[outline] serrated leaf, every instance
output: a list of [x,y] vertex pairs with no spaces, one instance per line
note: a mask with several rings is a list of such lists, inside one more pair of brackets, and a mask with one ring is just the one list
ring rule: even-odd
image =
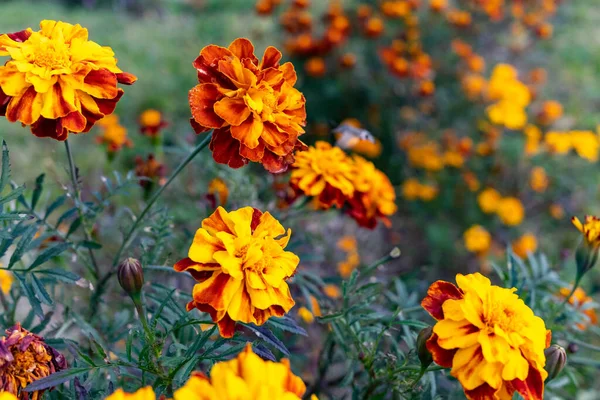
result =
[[103,245],[97,242],[84,240],[84,241],[79,242],[79,245],[82,247],[90,249],[101,249]]
[[71,246],[67,243],[60,243],[52,247],[46,249],[41,253],[38,256],[30,266],[27,271],[29,271],[43,264],[49,260],[59,255]]
[[46,389],[57,386],[61,384],[84,374],[92,370],[94,368],[81,367],[83,368],[72,368],[56,372],[44,378],[37,380],[33,382],[23,389],[24,391],[29,392],[37,391]]
[[46,210],[45,216],[44,216],[43,220],[45,221],[51,213],[61,206],[65,201],[68,197],[66,195],[62,195],[56,199],[50,204]]
[[64,282],[73,284],[77,283],[77,281],[81,279],[79,276],[71,272],[59,269],[47,269],[43,270],[39,270],[34,273],[39,274],[44,274],[51,277]]
[[36,296],[41,302],[47,305],[52,305],[53,301],[51,297],[44,287],[43,283],[38,279],[34,273],[28,274],[31,278],[31,285]]
[[288,316],[282,317],[272,317],[267,320],[268,324],[275,328],[292,333],[297,334],[304,336],[308,336],[308,335],[305,329],[298,325],[296,321]]
[[237,355],[239,353],[246,347],[247,343],[242,343],[233,346],[227,349],[215,357],[209,357],[213,360],[223,360],[233,355]]
[[252,324],[242,324],[253,332],[259,339],[272,346],[283,353],[287,356],[291,355],[283,342],[278,338],[267,328],[263,326],[256,326]]
[[26,280],[25,276],[24,276],[19,273],[14,273],[15,277],[19,280],[20,285],[22,289],[29,301],[33,311],[37,315],[42,319],[44,318],[43,310],[42,310],[40,302],[35,295],[34,291],[31,286]]
[[8,194],[7,195],[0,198],[0,204],[3,204],[13,200],[21,196],[25,189],[25,186],[20,186],[22,187],[18,187],[13,190]]
[[35,208],[40,197],[43,189],[44,180],[45,178],[45,174],[41,174],[36,178],[34,190],[32,195],[31,204],[31,210],[35,210]]
[[252,349],[255,354],[264,359],[266,359],[275,362],[277,361],[276,358],[272,352],[266,347],[259,343],[260,344],[253,344]]
[[35,224],[32,224],[26,229],[15,249],[9,261],[8,267],[9,269],[17,262],[22,258],[33,238],[39,227]]
[[8,182],[10,178],[10,171],[9,152],[8,147],[6,141],[2,140],[2,170],[0,176],[0,193],[2,192],[5,186]]

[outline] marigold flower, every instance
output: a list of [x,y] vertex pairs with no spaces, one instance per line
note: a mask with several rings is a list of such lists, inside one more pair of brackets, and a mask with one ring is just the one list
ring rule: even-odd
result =
[[102,136],[95,137],[97,143],[106,145],[107,153],[114,153],[120,150],[124,147],[132,147],[133,143],[127,136],[127,129],[123,126],[117,122],[113,124],[100,125],[102,129]]
[[505,64],[499,64],[494,69],[491,76],[488,87],[488,98],[497,102],[489,106],[486,110],[489,118],[494,124],[503,125],[510,129],[521,129],[527,124],[527,116],[525,109],[529,104],[531,100],[531,94],[528,87],[519,80],[517,72],[512,66]]
[[[587,321],[577,324],[577,328],[581,330],[587,329],[587,327],[596,325],[598,322],[598,316],[595,307],[593,306],[594,302],[593,298],[589,297],[582,288],[578,287],[570,298],[568,303],[572,305],[587,317]],[[567,298],[571,292],[572,288],[568,287],[560,289],[559,293],[562,298]]]
[[355,170],[353,182],[355,190],[354,196],[349,201],[349,207],[348,214],[357,221],[360,226],[372,229],[377,225],[377,221],[381,220],[386,226],[390,227],[391,223],[388,217],[392,215],[397,211],[395,190],[388,178],[384,173],[376,168],[372,162],[366,160],[358,155],[353,156]]
[[456,278],[458,287],[449,282],[439,281],[433,283],[421,304],[437,321],[433,329],[434,334],[427,342],[427,347],[437,364],[446,368],[452,368],[450,374],[459,380],[468,399],[490,399],[511,400],[515,390],[527,400],[542,400],[547,373],[544,369],[545,361],[544,349],[549,346],[549,334],[542,319],[536,316],[530,308],[514,293],[516,289],[507,289],[492,285],[489,279],[478,273],[466,275],[458,274]]
[[286,281],[293,275],[300,260],[294,253],[285,250],[291,234],[291,230],[286,231],[280,223],[268,212],[264,213],[251,207],[246,207],[230,212],[219,206],[216,211],[202,222],[202,227],[197,231],[193,242],[189,250],[188,256],[175,264],[174,269],[179,272],[188,271],[198,281],[193,290],[193,300],[187,304],[188,311],[196,308],[203,312],[207,312],[218,325],[220,333],[223,337],[233,337],[236,321],[262,325],[272,316],[284,316],[295,304]]
[[448,1],[446,0],[430,0],[429,5],[431,10],[434,12],[438,13],[444,10],[447,6]]
[[324,59],[320,57],[312,57],[305,62],[304,67],[307,74],[313,77],[321,77],[325,75],[326,71],[326,65]]
[[547,124],[547,125],[552,123],[558,119],[563,115],[563,107],[558,101],[550,100],[551,101],[546,101],[542,104],[542,108],[538,116],[539,121],[543,124]]
[[348,199],[354,196],[354,166],[343,150],[338,147],[332,147],[329,143],[322,141],[317,141],[314,147],[310,146],[307,151],[303,151],[296,154],[296,162],[292,165],[291,186],[297,188],[307,196],[316,198],[319,208],[327,209],[333,206],[341,208]]
[[364,27],[364,33],[367,37],[371,38],[375,38],[380,36],[383,32],[385,28],[384,22],[381,18],[375,17],[371,17],[366,20]]
[[0,340],[0,375],[1,391],[12,393],[20,398],[36,400],[42,397],[44,390],[26,393],[21,390],[31,383],[68,367],[64,356],[44,342],[43,338],[24,329],[18,324],[6,330],[5,335]]
[[249,40],[240,38],[232,42],[228,48],[211,45],[204,47],[193,64],[198,72],[199,84],[189,92],[189,101],[193,117],[191,121],[196,132],[201,133],[214,128],[210,145],[215,161],[236,168],[242,167],[249,161],[259,162],[270,172],[277,173],[285,171],[294,161],[293,150],[307,148],[298,138],[304,131],[303,127],[306,122],[305,97],[293,87],[296,82],[296,74],[292,63],[279,64],[282,54],[274,47],[267,47],[261,61],[255,57],[253,45]]
[[496,212],[497,214],[505,225],[514,226],[521,224],[523,220],[525,215],[525,211],[522,202],[518,198],[512,197],[506,197],[501,199],[498,205]]
[[337,299],[337,298],[341,297],[341,291],[338,286],[331,284],[329,284],[324,286],[323,290],[326,296],[333,299]]
[[123,389],[118,389],[104,400],[155,400],[156,396],[151,386],[146,387],[142,388],[133,393],[128,393],[123,391]]
[[424,184],[425,185],[420,185],[419,192],[419,198],[423,201],[427,202],[431,201],[436,198],[439,192],[439,190],[437,186],[430,185]]
[[533,253],[537,250],[538,244],[536,237],[530,233],[526,233],[518,239],[512,243],[512,248],[513,252],[521,258],[526,258],[529,253]]
[[138,120],[140,127],[140,131],[143,135],[151,137],[156,137],[164,127],[168,126],[168,123],[164,120],[163,115],[160,111],[153,109],[148,109],[141,113]]
[[544,168],[540,167],[536,167],[531,170],[529,183],[532,190],[539,193],[543,193],[547,188],[549,184],[549,179],[547,174]]
[[0,269],[0,290],[6,295],[10,294],[10,290],[14,281],[14,277],[10,271],[4,269]]
[[164,178],[165,174],[165,166],[161,163],[156,160],[153,154],[149,154],[145,162],[140,156],[136,157],[135,162],[135,172],[138,177],[147,179],[140,180],[140,186],[143,188],[150,188],[155,181],[160,182]]
[[596,249],[600,248],[600,218],[590,215],[586,215],[583,223],[576,217],[572,217],[572,222],[575,227],[582,233],[585,241],[589,247]]
[[478,195],[477,200],[478,204],[480,208],[483,212],[488,214],[495,213],[501,200],[502,196],[498,191],[493,188],[486,188]]
[[402,194],[405,199],[410,201],[418,199],[421,187],[420,183],[417,179],[413,178],[409,178],[403,182],[402,187]]
[[[300,378],[291,372],[289,360],[284,359],[280,362],[265,361],[253,352],[250,343],[235,359],[216,363],[211,369],[210,378],[199,372],[194,372],[185,385],[174,393],[174,400],[233,400],[243,398],[254,399],[267,398],[271,400],[301,400],[307,388]],[[318,400],[314,396],[311,400]]]
[[344,53],[340,58],[340,65],[344,68],[353,68],[356,64],[356,55],[352,53]]
[[564,209],[560,204],[555,203],[550,205],[549,210],[550,215],[555,219],[559,220],[560,219],[564,218],[565,214],[565,210]]
[[479,225],[474,225],[464,232],[463,236],[465,247],[469,252],[480,254],[485,254],[489,249],[491,245],[492,239],[491,235],[486,229]]
[[571,138],[569,134],[565,132],[559,132],[551,131],[547,132],[544,138],[545,143],[549,149],[549,151],[555,154],[567,154],[572,148],[572,143]]
[[479,180],[476,175],[472,172],[471,171],[467,171],[463,173],[462,177],[463,179],[470,191],[475,192],[479,190],[481,185]]
[[350,235],[346,235],[341,238],[337,241],[337,247],[344,251],[349,252],[358,250],[357,249],[357,241],[355,237],[355,236]]
[[51,137],[57,140],[66,140],[69,132],[77,133],[88,132],[97,121],[113,112],[117,103],[123,94],[123,90],[117,87],[117,83],[132,84],[138,79],[130,74],[122,72],[117,66],[117,61],[111,47],[102,47],[96,43],[88,40],[88,30],[82,27],[59,21],[44,20],[40,24],[40,30],[35,32],[30,28],[19,32],[0,35],[0,56],[9,56],[10,60],[0,67],[0,115],[5,116],[9,122],[19,122],[30,127],[33,134],[39,137]]
[[311,295],[310,298],[311,306],[311,310],[306,307],[302,307],[298,310],[298,314],[303,321],[308,324],[313,324],[315,316],[319,317],[322,315],[319,303],[315,297]]
[[226,205],[229,195],[229,190],[227,185],[225,181],[220,178],[215,178],[211,180],[208,186],[208,196],[209,200],[213,203],[213,208],[216,208],[216,195],[220,196],[219,197],[219,202],[221,206]]
[[591,162],[597,162],[599,157],[600,143],[599,137],[594,132],[590,131],[570,131],[571,142],[573,147],[576,153],[581,157]]

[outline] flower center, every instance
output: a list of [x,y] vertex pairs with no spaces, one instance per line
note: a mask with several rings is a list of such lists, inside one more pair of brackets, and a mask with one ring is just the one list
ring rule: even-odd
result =
[[43,45],[36,48],[34,54],[34,64],[40,67],[47,68],[52,70],[61,69],[69,67],[71,63],[70,56],[66,48],[60,49],[56,48],[52,45]]
[[20,380],[24,380],[28,383],[47,375],[48,373],[46,364],[52,359],[48,354],[38,354],[37,360],[35,354],[29,349],[23,352],[19,351],[16,347],[11,349],[14,358],[13,362],[7,364],[4,374],[15,377]]
[[272,115],[277,106],[278,100],[274,90],[269,86],[264,84],[254,88],[249,88],[244,97],[244,99],[246,104],[252,112],[261,117],[262,121],[274,121],[273,115]]

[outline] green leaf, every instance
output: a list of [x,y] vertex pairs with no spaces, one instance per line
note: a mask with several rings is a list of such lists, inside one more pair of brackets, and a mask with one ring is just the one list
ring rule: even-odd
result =
[[88,372],[94,368],[80,367],[82,368],[72,368],[56,372],[44,378],[37,380],[33,382],[23,389],[24,391],[29,392],[37,391],[46,389],[54,387],[71,380]]
[[9,152],[8,147],[6,141],[2,140],[2,169],[0,177],[0,193],[2,192],[5,186],[8,182],[10,178],[10,171]]
[[292,333],[297,334],[304,336],[308,336],[308,335],[305,329],[298,325],[296,321],[288,316],[282,317],[272,317],[267,320],[268,324],[275,328]]
[[79,244],[82,247],[90,249],[100,249],[102,248],[102,244],[92,241],[86,241],[86,240],[79,242]]
[[30,214],[22,211],[10,211],[12,212],[0,213],[0,221],[16,221],[29,220],[34,218],[35,217]]
[[52,247],[47,248],[41,253],[38,256],[30,266],[28,269],[30,271],[35,268],[41,265],[47,261],[57,256],[63,252],[70,247],[70,243],[60,243]]
[[44,274],[51,277],[64,282],[72,284],[76,284],[81,278],[77,275],[71,272],[59,269],[47,269],[35,271],[36,274]]
[[337,312],[332,314],[326,315],[319,317],[317,317],[317,321],[318,321],[321,323],[327,323],[338,319],[343,317],[345,313],[341,312]]
[[58,208],[64,203],[67,198],[67,196],[66,195],[62,195],[55,200],[50,204],[46,210],[45,216],[44,216],[43,220],[45,221],[52,212]]
[[34,210],[41,195],[43,188],[44,181],[45,177],[45,174],[41,174],[36,178],[34,190],[32,195],[31,204],[31,210]]
[[35,314],[39,316],[42,320],[44,317],[43,310],[42,310],[40,302],[35,295],[34,291],[31,286],[31,285],[26,282],[25,276],[19,273],[14,273],[15,277],[19,280],[20,285],[22,289],[29,301]]
[[0,204],[3,204],[13,200],[17,198],[24,192],[25,189],[24,185],[13,190],[8,194],[7,195],[0,198]]
[[81,225],[81,218],[78,217],[72,222],[70,226],[66,236],[67,238],[78,229]]
[[287,356],[291,355],[289,351],[283,342],[278,338],[268,329],[264,327],[260,326],[256,326],[252,324],[242,324],[246,327],[255,333],[256,337],[277,349]]
[[10,259],[8,266],[9,270],[16,262],[20,261],[24,254],[27,250],[29,245],[38,229],[38,226],[35,224],[31,224],[33,225],[28,226],[18,243],[15,250]]
[[31,285],[36,296],[41,302],[48,305],[52,305],[53,301],[49,294],[44,287],[43,283],[38,279],[34,273],[28,274],[31,278]]

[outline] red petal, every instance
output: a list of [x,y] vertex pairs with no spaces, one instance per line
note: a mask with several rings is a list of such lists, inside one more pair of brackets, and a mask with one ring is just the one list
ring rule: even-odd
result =
[[25,92],[22,96],[13,98],[8,105],[6,113],[6,117],[8,121],[13,122],[19,121],[26,125],[30,125],[34,123],[40,118],[39,114],[36,119],[33,113],[33,105],[38,95],[32,85]]
[[197,135],[198,134],[205,133],[211,130],[212,128],[205,127],[201,125],[192,118],[190,118],[190,124]]
[[544,388],[544,380],[542,377],[541,373],[530,364],[527,378],[523,381],[516,379],[510,382],[512,386],[524,399],[529,400],[543,400]]
[[492,388],[489,384],[485,383],[472,390],[464,391],[466,397],[470,400],[487,400],[494,399],[496,394],[497,390]]
[[62,126],[70,131],[75,133],[79,133],[84,131],[87,125],[87,120],[79,111],[75,111],[70,113],[66,116],[61,119]]
[[17,42],[23,42],[25,41],[31,36],[32,32],[30,29],[26,29],[21,31],[7,34],[8,37],[13,40]]
[[0,87],[0,116],[5,116],[7,107],[11,99],[11,97],[6,95],[2,90]]
[[251,228],[252,232],[256,229],[260,222],[260,218],[261,218],[263,214],[262,211],[259,210],[255,208],[253,208],[253,213],[251,223]]
[[247,161],[239,155],[240,144],[237,140],[233,139],[228,128],[214,130],[211,140],[210,148],[213,153],[213,158],[217,163],[226,164],[233,168],[239,168],[246,165]]
[[444,349],[437,344],[438,337],[434,332],[426,343],[426,346],[429,351],[430,352],[435,363],[442,367],[447,368],[451,368],[454,355],[457,351],[457,349],[450,350]]
[[461,299],[463,296],[462,291],[453,284],[449,282],[439,280],[433,283],[428,290],[427,295],[421,302],[422,307],[432,315],[435,319],[440,320],[444,319],[444,316],[442,306],[445,301],[449,299]]
[[225,123],[214,111],[214,104],[224,96],[218,91],[218,87],[214,84],[199,84],[189,91],[188,99],[193,117],[199,125],[210,128],[221,128]]
[[68,133],[67,129],[63,127],[59,120],[52,120],[40,117],[37,122],[31,125],[31,130],[34,135],[40,137],[50,137],[60,141],[63,141],[67,139]]
[[189,267],[193,265],[197,265],[198,263],[193,261],[189,258],[184,258],[174,264],[174,267],[173,267],[175,271],[180,272],[184,271]]
[[136,82],[138,78],[134,75],[130,73],[124,72],[116,74],[117,80],[119,83],[127,85],[131,85],[135,82]]
[[116,97],[118,93],[117,88],[117,76],[113,73],[106,69],[100,69],[96,70],[92,70],[85,76],[83,87],[80,89],[96,98],[107,99],[112,99]]

